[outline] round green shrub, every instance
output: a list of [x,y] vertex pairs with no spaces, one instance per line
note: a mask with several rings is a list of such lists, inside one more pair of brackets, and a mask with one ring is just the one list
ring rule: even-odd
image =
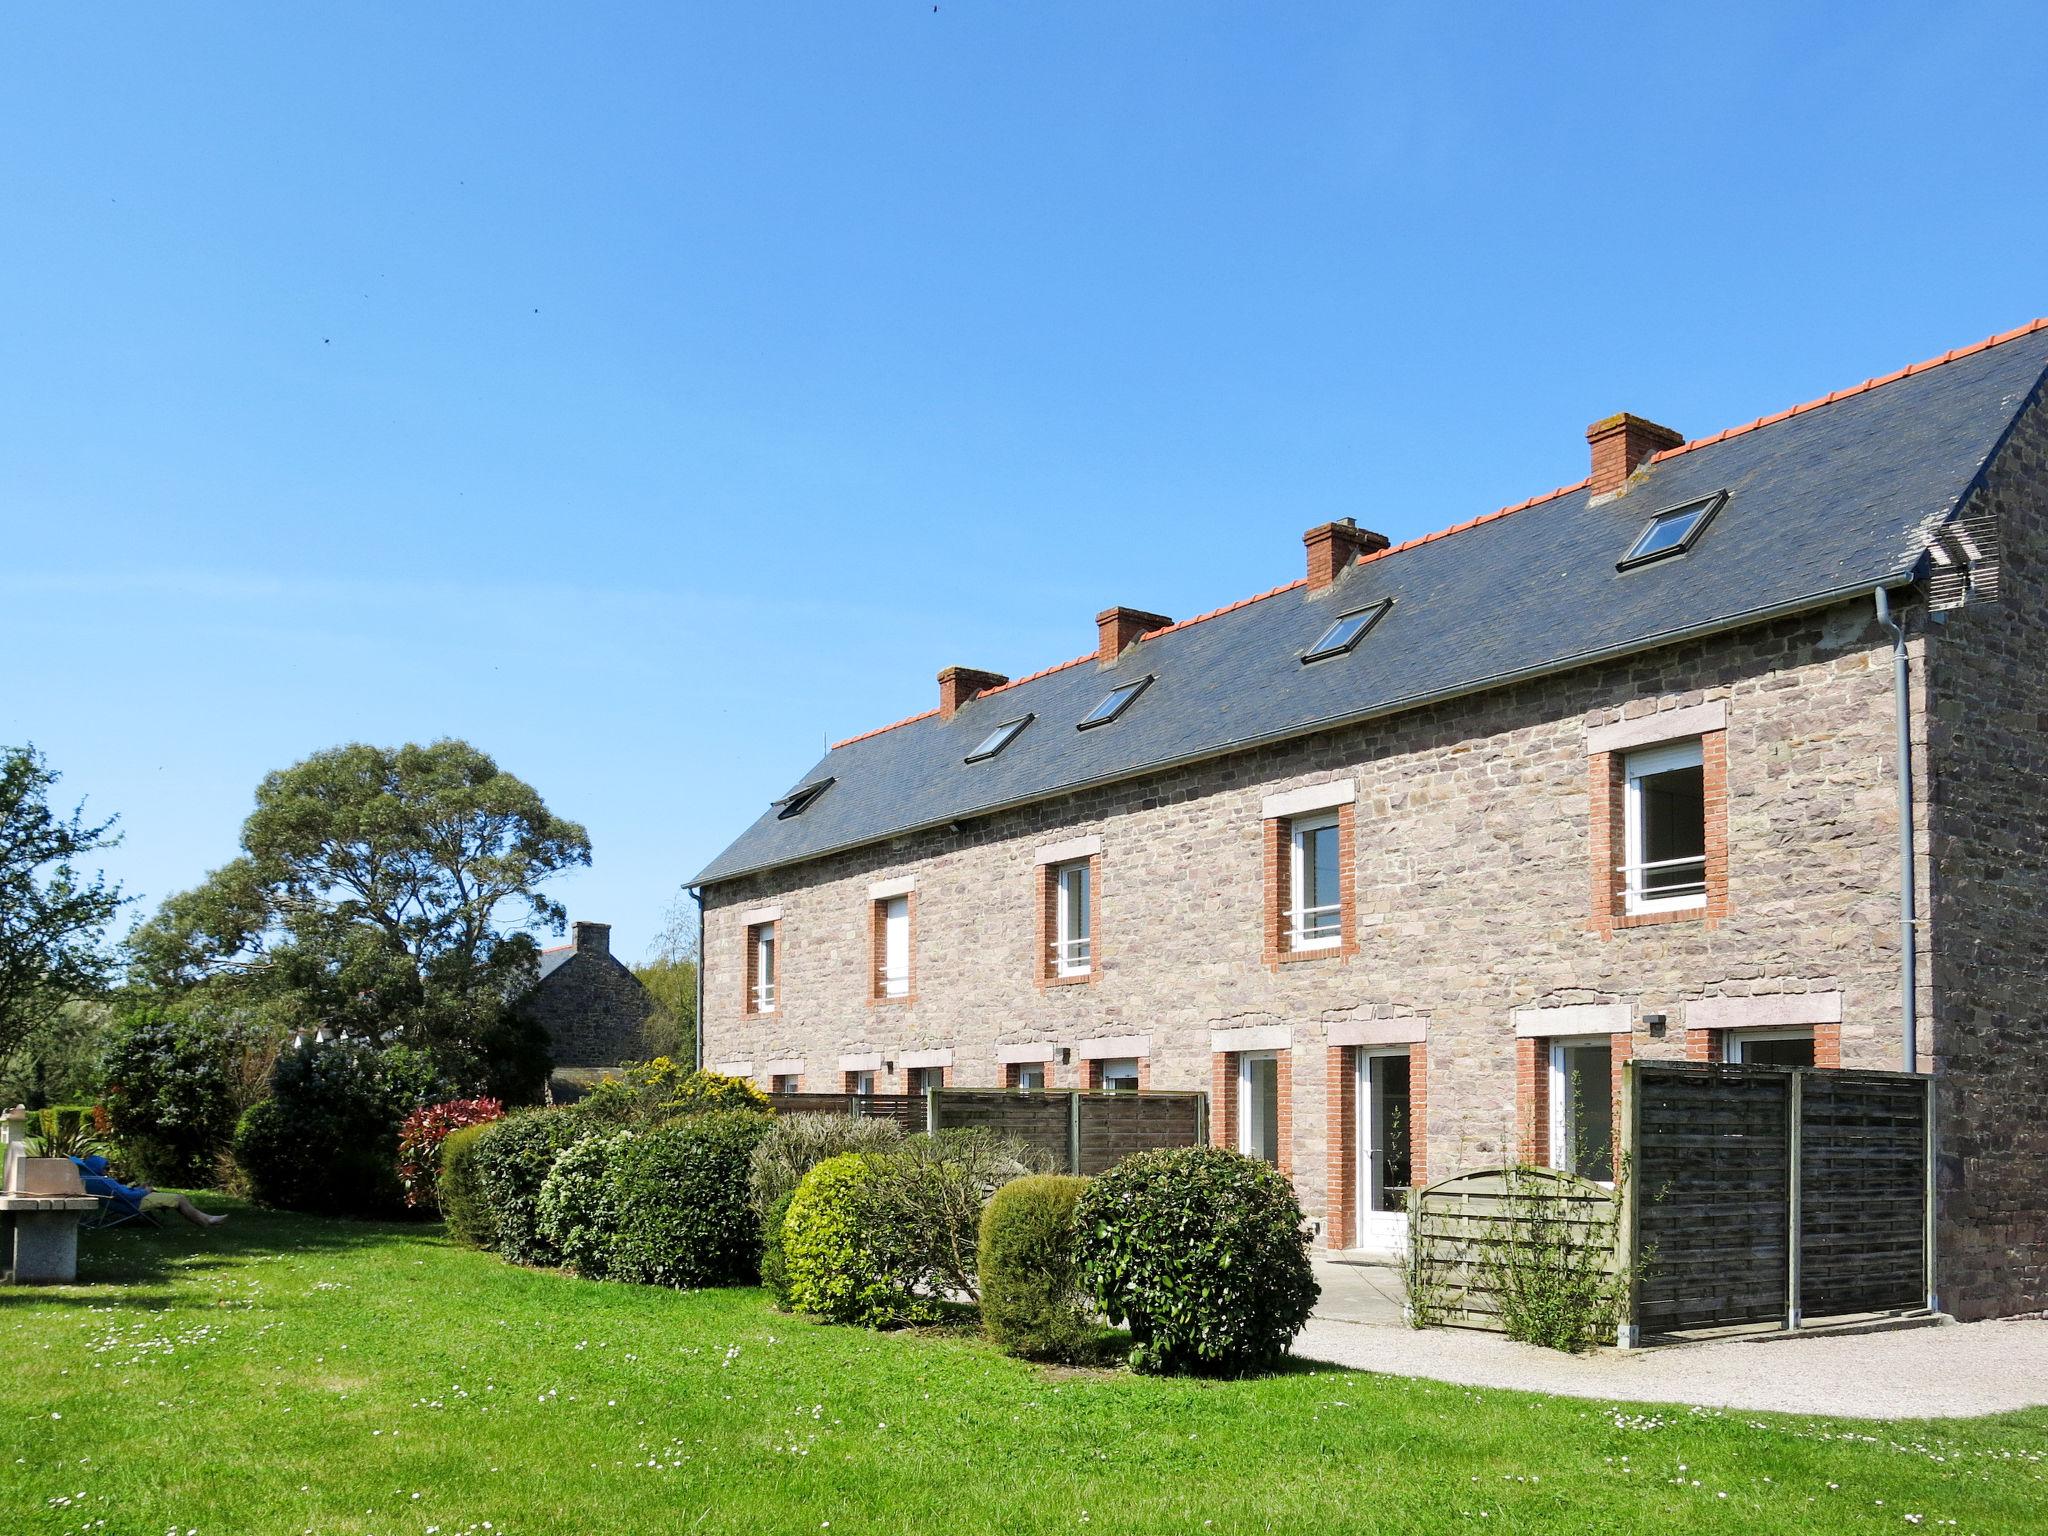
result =
[[981,1217],[979,1247],[980,1304],[984,1328],[991,1340],[1008,1353],[1029,1359],[1072,1361],[1083,1353],[1093,1333],[1081,1291],[1075,1248],[1075,1208],[1089,1181],[1083,1178],[1048,1174],[1022,1178],[1000,1187],[989,1200]]
[[744,1108],[695,1114],[632,1137],[620,1146],[611,1161],[607,1196],[617,1216],[607,1264],[612,1278],[686,1288],[752,1282],[758,1277],[761,1250],[760,1224],[747,1198],[750,1157],[770,1126],[770,1117]]
[[403,1211],[403,1194],[396,1168],[396,1141],[403,1117],[423,1104],[447,1097],[447,1084],[427,1055],[404,1047],[381,1047],[345,1040],[282,1051],[271,1071],[270,1097],[250,1107],[242,1116],[235,1135],[234,1157],[258,1202],[283,1209],[323,1214],[396,1215]]
[[872,1220],[873,1188],[881,1175],[879,1156],[852,1152],[823,1160],[806,1174],[790,1202],[783,1224],[783,1252],[790,1306],[833,1321],[879,1326],[934,1319],[938,1314],[936,1299],[918,1294],[919,1265],[893,1225]]
[[749,1179],[750,1198],[766,1229],[770,1210],[779,1203],[785,1204],[811,1168],[825,1159],[847,1153],[888,1151],[902,1142],[904,1132],[894,1120],[829,1113],[800,1113],[779,1116],[752,1156]]
[[1131,1364],[1145,1371],[1238,1374],[1274,1366],[1306,1321],[1319,1292],[1308,1259],[1309,1233],[1287,1177],[1263,1161],[1211,1146],[1135,1153],[1092,1182],[1076,1207],[1076,1250],[1084,1284],[1110,1321],[1127,1323],[1135,1342]]
[[538,1196],[539,1233],[564,1263],[586,1278],[603,1279],[609,1273],[611,1255],[621,1221],[616,1174],[618,1161],[636,1134],[630,1130],[611,1134],[591,1133],[558,1154]]
[[196,1005],[169,1007],[143,1002],[118,1015],[108,1036],[101,1065],[105,1101],[123,1168],[139,1182],[184,1186],[205,1185],[215,1180],[220,1154],[228,1149],[237,1130],[238,1112],[248,1103],[251,1059],[267,1060],[271,1041],[251,1022],[226,1010]]
[[476,1153],[481,1139],[496,1121],[460,1127],[444,1138],[439,1149],[440,1168],[436,1196],[449,1234],[469,1246],[488,1249],[497,1247],[496,1226],[480,1186]]
[[553,1109],[513,1114],[486,1127],[473,1152],[478,1184],[495,1230],[498,1252],[515,1263],[553,1266],[560,1256],[540,1229],[539,1195],[558,1155],[593,1131],[592,1125],[569,1110]]
[[788,1310],[792,1306],[784,1247],[784,1229],[787,1212],[795,1194],[794,1190],[778,1197],[761,1217],[762,1233],[761,1283],[771,1290],[778,1305]]

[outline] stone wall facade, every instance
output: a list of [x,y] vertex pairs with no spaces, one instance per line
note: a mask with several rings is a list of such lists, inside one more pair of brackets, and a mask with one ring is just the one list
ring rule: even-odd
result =
[[[1555,1034],[1610,1033],[1614,1058],[1716,1056],[1727,1030],[1782,1025],[1812,1030],[1818,1064],[1896,1070],[1902,1063],[1896,751],[1890,641],[1868,596],[1832,608],[1254,751],[707,888],[704,1060],[801,1074],[805,1089],[839,1088],[844,1057],[877,1067],[876,1091],[901,1091],[907,1053],[946,1051],[959,1086],[1002,1085],[1029,1044],[1050,1058],[1049,1084],[1086,1083],[1097,1059],[1139,1054],[1149,1087],[1212,1090],[1211,1125],[1229,1135],[1237,1050],[1282,1048],[1284,1166],[1331,1247],[1356,1242],[1353,1055],[1364,1048],[1408,1050],[1417,1181],[1545,1152],[1544,1039]],[[1941,1300],[1964,1317],[2048,1307],[2048,810],[2048,410],[2028,411],[1971,503],[2001,528],[2004,591],[1943,614],[1906,604],[1914,781],[1920,1070],[1940,1072]],[[1708,906],[1696,912],[1630,919],[1611,902],[1616,762],[1600,743],[1655,739],[1666,712],[1702,736],[1710,809]],[[1273,830],[1262,805],[1277,792],[1347,780],[1344,936],[1312,963],[1275,963]],[[1046,986],[1043,849],[1080,843],[1092,848],[1095,973],[1087,986]],[[871,885],[914,879],[914,997],[894,1002],[872,997]],[[747,920],[776,914],[779,1000],[772,1014],[743,1014]]]
[[627,967],[611,954],[607,924],[576,922],[571,954],[554,966],[519,1003],[520,1010],[539,1021],[547,1032],[557,1068],[613,1067],[647,1058],[647,1027],[662,1011],[659,1004]]
[[2048,407],[2027,411],[1963,512],[1995,529],[1998,592],[1975,591],[1968,602],[1926,624],[1932,714],[1928,726],[1931,777],[1922,778],[1932,843],[1931,1028],[1921,1031],[1922,1068],[1939,1072],[1939,1177],[1941,1284],[1944,1305],[1965,1317],[2048,1308]]

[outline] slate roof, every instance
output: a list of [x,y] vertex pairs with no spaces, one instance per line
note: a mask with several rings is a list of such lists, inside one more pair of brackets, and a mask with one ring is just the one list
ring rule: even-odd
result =
[[537,973],[535,980],[536,985],[576,955],[576,948],[573,943],[544,949],[539,952]]
[[[1656,456],[1621,496],[1594,503],[1584,482],[1360,560],[1320,594],[1297,582],[1150,635],[1106,669],[1089,655],[974,698],[946,722],[935,711],[837,744],[790,789],[830,776],[836,782],[799,815],[780,820],[772,806],[691,882],[701,885],[1199,759],[1603,659],[1915,579],[1932,528],[1953,514],[2048,368],[2048,320]],[[1615,566],[1652,514],[1719,491],[1729,498],[1687,554],[1622,572]],[[1298,658],[1338,614],[1391,597],[1394,605],[1351,654],[1304,666]],[[1115,723],[1081,732],[1074,725],[1116,685],[1150,675],[1156,679]],[[997,725],[1030,712],[1038,718],[995,759],[967,765],[962,759]]]

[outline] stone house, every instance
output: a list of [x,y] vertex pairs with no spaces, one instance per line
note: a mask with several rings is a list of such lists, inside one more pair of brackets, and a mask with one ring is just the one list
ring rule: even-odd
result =
[[576,920],[570,943],[542,950],[536,982],[517,1004],[520,1011],[538,1020],[547,1032],[556,1070],[608,1068],[648,1058],[647,1029],[663,1009],[632,971],[611,953],[609,924]]
[[1401,1242],[1403,1190],[1448,1173],[1522,1158],[1607,1176],[1613,1155],[1612,1084],[1631,1055],[1879,1067],[1938,1075],[1941,1296],[1965,1317],[2048,1306],[2048,814],[2041,803],[2048,704],[2048,321],[1700,439],[1624,413],[1592,426],[1587,479],[1399,546],[1346,520],[1308,530],[1302,577],[1194,619],[1108,608],[1089,654],[1016,680],[960,666],[939,673],[937,708],[838,744],[696,878],[704,909],[702,1059],[777,1089],[917,1090],[928,1083],[1208,1089],[1214,1136],[1285,1168],[1330,1249],[1388,1249]]

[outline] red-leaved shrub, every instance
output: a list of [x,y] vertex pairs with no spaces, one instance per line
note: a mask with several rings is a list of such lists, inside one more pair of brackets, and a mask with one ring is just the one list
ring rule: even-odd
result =
[[398,1140],[397,1168],[407,1208],[430,1211],[439,1210],[436,1190],[441,1142],[455,1130],[498,1120],[504,1116],[504,1105],[496,1098],[454,1099],[422,1107],[409,1114],[402,1123]]

